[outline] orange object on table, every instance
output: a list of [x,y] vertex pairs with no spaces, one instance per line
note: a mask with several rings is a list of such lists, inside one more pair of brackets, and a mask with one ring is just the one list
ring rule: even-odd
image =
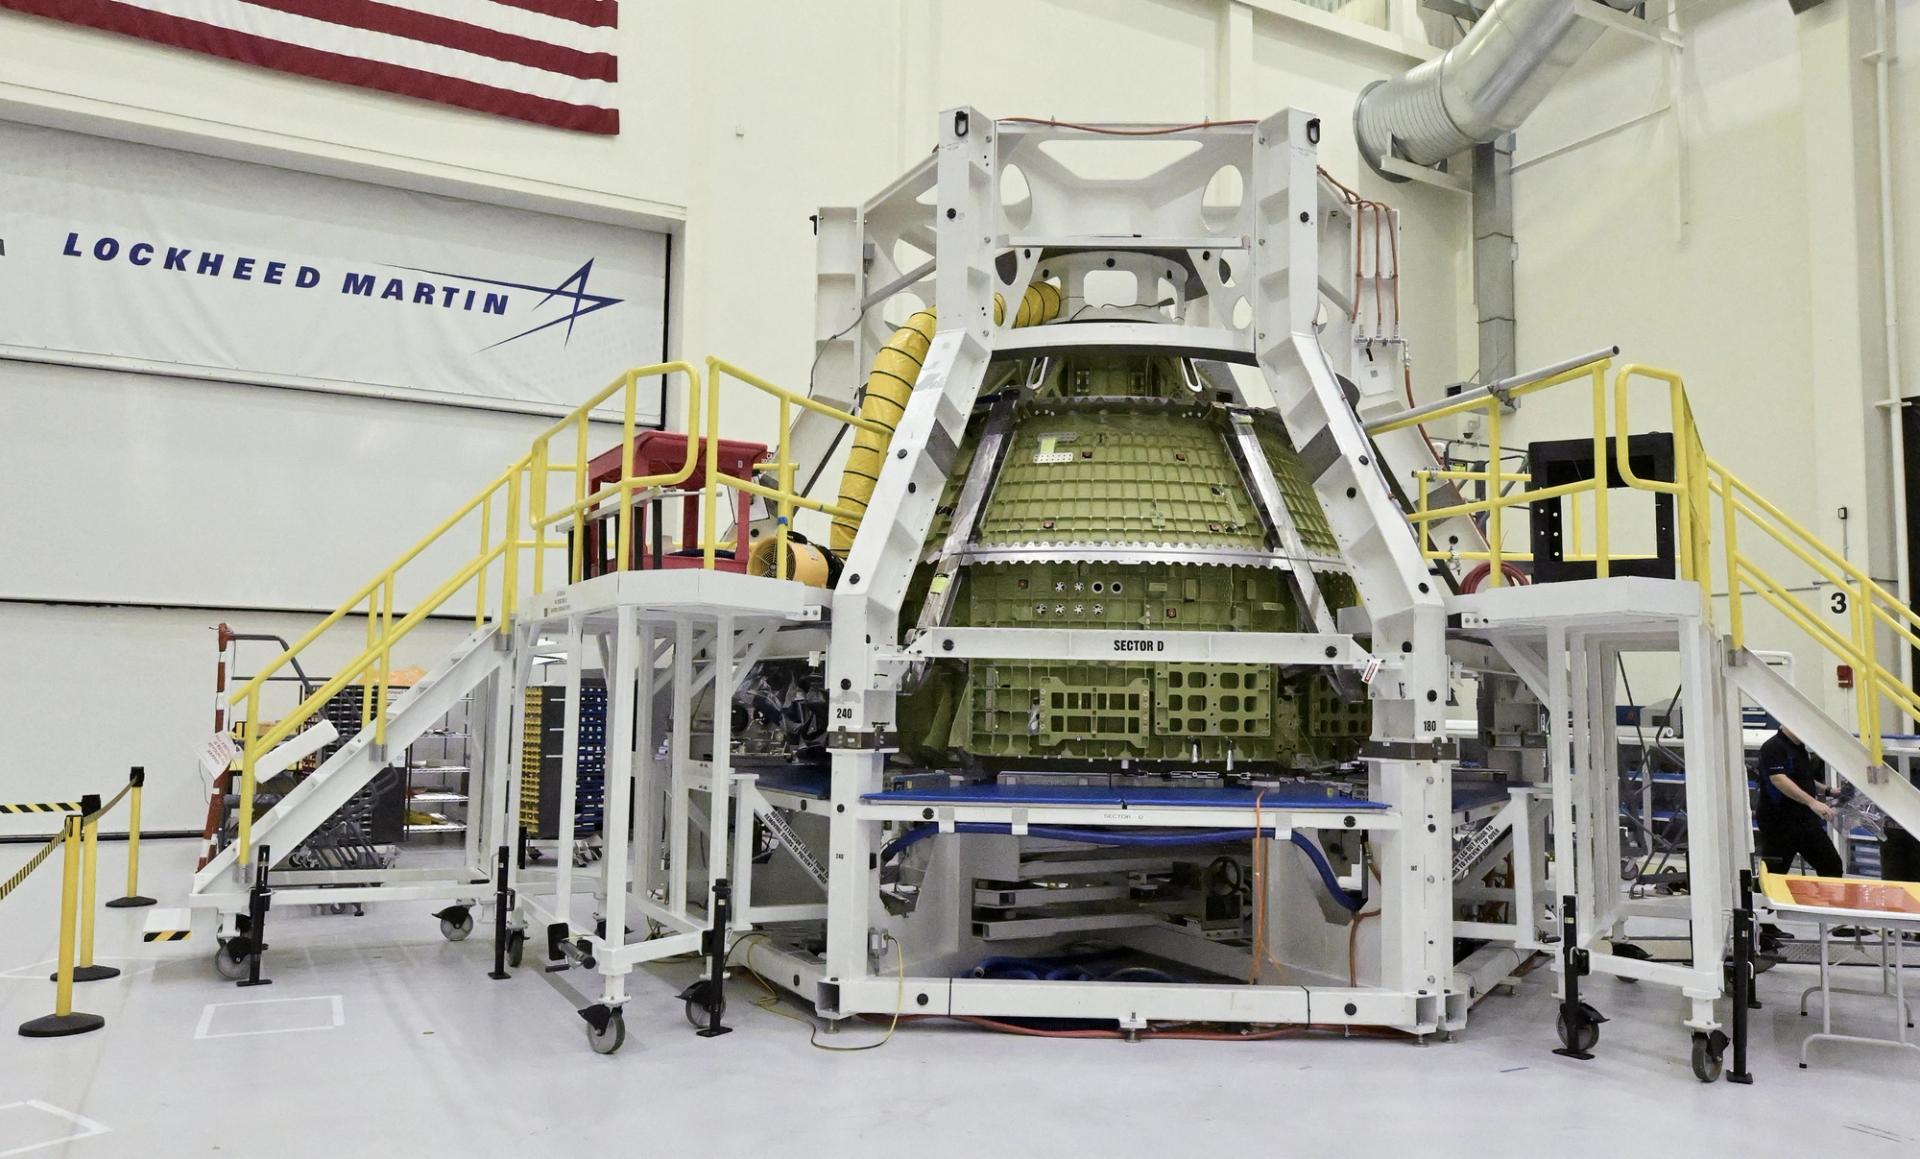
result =
[[1788,877],[1786,885],[1795,902],[1804,905],[1901,914],[1920,914],[1920,904],[1910,892],[1898,885],[1856,880]]

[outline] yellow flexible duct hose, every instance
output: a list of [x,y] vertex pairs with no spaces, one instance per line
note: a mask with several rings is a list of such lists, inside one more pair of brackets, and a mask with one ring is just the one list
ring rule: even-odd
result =
[[[858,430],[843,473],[838,506],[864,512],[881,469],[892,434],[904,410],[933,337],[936,317],[932,310],[920,310],[894,332],[875,359],[866,384],[860,417],[885,427],[884,432]],[[1045,281],[1028,286],[1015,313],[1015,327],[1042,324],[1058,316],[1063,298],[1059,287]],[[852,547],[860,519],[837,516],[832,525],[831,549],[842,556]],[[997,293],[994,298],[995,324],[1004,321],[1004,300]]]

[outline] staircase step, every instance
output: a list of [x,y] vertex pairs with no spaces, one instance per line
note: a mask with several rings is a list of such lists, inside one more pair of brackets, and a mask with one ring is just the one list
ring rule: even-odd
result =
[[148,912],[143,929],[142,942],[157,942],[184,941],[192,936],[192,910],[184,907],[170,908],[157,908]]
[[1747,649],[1741,649],[1728,656],[1728,673],[1738,687],[1783,725],[1791,730],[1817,755],[1893,821],[1912,833],[1920,833],[1920,790],[1884,763],[1875,763],[1866,745],[1849,728],[1832,718],[1785,677]]
[[[279,857],[290,852],[386,767],[386,761],[375,757],[374,728],[370,726],[357,733],[278,802],[255,819],[251,828],[254,845],[270,844]],[[494,639],[498,630],[489,626],[471,633],[429,673],[390,702],[387,717],[387,749],[395,752],[423,733],[446,710],[432,694],[457,673],[460,677],[448,695],[458,696],[479,685],[500,663],[507,654],[489,647],[477,662],[474,654]],[[195,893],[209,889],[235,864],[238,843],[221,850],[195,874]]]

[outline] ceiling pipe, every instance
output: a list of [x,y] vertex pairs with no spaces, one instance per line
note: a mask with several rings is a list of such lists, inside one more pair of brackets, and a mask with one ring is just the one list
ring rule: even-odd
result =
[[1407,179],[1382,170],[1382,158],[1390,156],[1421,166],[1432,167],[1477,145],[1488,143],[1518,128],[1579,57],[1606,29],[1601,23],[1581,17],[1579,7],[1598,3],[1622,11],[1637,7],[1641,0],[1494,0],[1463,39],[1439,58],[1424,62],[1396,78],[1377,82],[1364,91],[1355,106],[1355,134],[1362,154],[1374,170],[1393,182]]

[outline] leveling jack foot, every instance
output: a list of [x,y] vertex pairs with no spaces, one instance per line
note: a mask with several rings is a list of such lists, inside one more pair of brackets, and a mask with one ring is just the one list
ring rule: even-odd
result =
[[131,895],[126,897],[110,900],[103,904],[108,908],[135,908],[156,905],[155,899],[137,895]]
[[[117,968],[97,964],[85,966],[75,966],[72,977],[75,983],[109,979],[120,975],[121,971]],[[49,980],[58,981],[58,973],[49,975]]]
[[105,1024],[104,1017],[95,1014],[79,1012],[73,1012],[65,1015],[51,1014],[22,1023],[19,1028],[19,1034],[26,1037],[41,1038],[63,1037],[85,1033],[102,1028]]

